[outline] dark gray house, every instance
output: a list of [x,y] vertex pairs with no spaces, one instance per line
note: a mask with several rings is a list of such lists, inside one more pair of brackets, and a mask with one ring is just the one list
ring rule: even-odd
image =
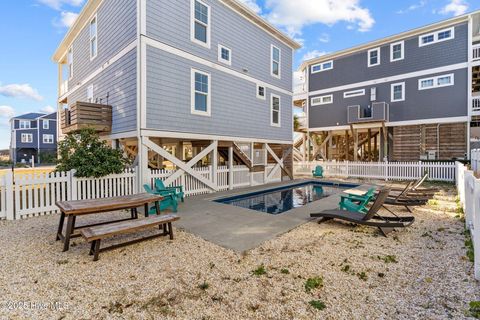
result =
[[[121,148],[138,163],[144,180],[148,182],[147,169],[175,166],[180,170],[193,174],[190,168],[201,160],[213,166],[228,161],[248,165],[261,181],[269,180],[270,173],[265,174],[262,166],[269,162],[277,164],[277,157],[286,163],[291,162],[292,130],[292,75],[294,50],[300,46],[237,0],[89,0],[54,54],[53,59],[58,65],[60,78],[58,104],[61,133],[71,132],[83,127],[93,127],[115,146]],[[198,179],[212,189],[216,188],[216,178],[213,174],[209,181],[197,175]]]
[[55,155],[57,151],[57,113],[46,114],[40,113],[30,113],[15,117],[10,120],[11,130],[10,157],[14,163],[23,162],[30,162],[33,156],[37,164],[42,162],[41,156],[47,154]]
[[474,12],[352,48],[326,55],[306,62],[301,67],[304,83],[294,95],[295,105],[303,106],[307,119],[307,125],[304,132],[314,138],[305,140],[314,148],[313,158],[374,161],[383,160],[446,160],[469,157],[470,139],[475,139],[480,113],[480,12]]

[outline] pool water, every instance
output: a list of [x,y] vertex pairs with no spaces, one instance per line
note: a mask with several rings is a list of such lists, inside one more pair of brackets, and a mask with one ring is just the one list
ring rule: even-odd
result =
[[325,182],[307,182],[273,189],[227,198],[219,199],[214,201],[221,203],[228,204],[249,209],[274,215],[277,215],[293,209],[301,207],[307,204],[327,197],[336,194],[345,189],[356,187],[358,185],[342,184],[336,184]]

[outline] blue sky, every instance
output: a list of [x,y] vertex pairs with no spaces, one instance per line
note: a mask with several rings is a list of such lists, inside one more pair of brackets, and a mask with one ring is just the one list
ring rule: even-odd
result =
[[[339,50],[458,15],[467,12],[480,9],[480,0],[408,0],[404,1],[360,0],[241,0],[261,15],[305,45],[296,53],[295,68],[304,59]],[[9,148],[9,136],[8,117],[28,112],[49,111],[56,106],[57,84],[57,69],[51,59],[52,54],[80,10],[86,0],[2,0],[0,6],[1,17],[0,22],[0,38],[4,46],[0,53],[0,138],[0,149]]]

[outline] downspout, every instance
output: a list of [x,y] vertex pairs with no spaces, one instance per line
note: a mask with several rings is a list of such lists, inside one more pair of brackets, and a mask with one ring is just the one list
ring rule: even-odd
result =
[[437,126],[437,155],[438,153],[437,157],[440,158],[440,125],[442,124],[438,123]]

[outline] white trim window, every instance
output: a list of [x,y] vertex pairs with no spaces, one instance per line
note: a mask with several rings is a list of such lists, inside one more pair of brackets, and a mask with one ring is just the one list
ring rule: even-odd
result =
[[44,120],[46,119],[42,120],[42,127],[44,130],[48,130],[50,126],[49,123],[51,122],[48,120]]
[[311,66],[311,74],[313,74],[329,70],[333,69],[333,60],[325,62],[324,62],[317,64]]
[[419,45],[420,47],[429,45],[445,41],[450,40],[455,38],[455,29],[456,28],[452,27],[450,28],[441,30],[427,34],[419,36]]
[[25,120],[20,120],[19,123],[19,128],[22,129],[30,129],[31,127],[31,121]]
[[390,46],[390,61],[392,62],[399,61],[404,59],[404,41],[399,41],[401,42],[392,43]]
[[191,0],[191,41],[208,48],[210,48],[210,6],[202,1],[198,0]]
[[69,80],[73,78],[73,47],[70,47],[68,51],[67,57],[68,71],[68,78]]
[[54,142],[54,138],[53,134],[43,134],[43,143],[46,144],[53,144]]
[[321,105],[332,104],[333,102],[333,95],[326,95],[324,96],[323,96],[311,98],[311,106],[316,106]]
[[271,126],[281,127],[281,100],[280,96],[273,94],[271,94]]
[[350,98],[358,96],[362,96],[365,95],[365,89],[361,89],[352,91],[344,92],[344,95],[343,93],[344,98]]
[[271,45],[271,75],[277,78],[281,78],[281,50],[277,47],[273,45]]
[[211,81],[210,74],[198,70],[192,69],[191,72],[191,102],[191,113],[196,115],[211,116]]
[[21,142],[24,143],[32,143],[33,141],[33,134],[29,133],[22,133],[21,136]]
[[452,86],[454,85],[454,73],[450,74],[420,79],[418,81],[418,89],[421,90],[425,90],[439,88],[443,87]]
[[94,102],[94,85],[92,84],[87,87],[87,102],[92,103]]
[[397,102],[404,101],[405,99],[405,82],[400,82],[402,83],[397,83],[391,84],[391,102]]
[[220,44],[218,46],[218,61],[228,65],[232,65],[232,50]]
[[95,15],[92,20],[91,20],[89,25],[90,45],[90,60],[92,60],[96,58],[98,53],[98,22],[97,15]]
[[259,99],[266,100],[266,87],[261,85],[257,84],[256,89],[256,97]]
[[381,61],[381,57],[380,56],[381,52],[381,48],[376,48],[374,49],[368,50],[368,67],[372,67],[375,66],[380,65]]

